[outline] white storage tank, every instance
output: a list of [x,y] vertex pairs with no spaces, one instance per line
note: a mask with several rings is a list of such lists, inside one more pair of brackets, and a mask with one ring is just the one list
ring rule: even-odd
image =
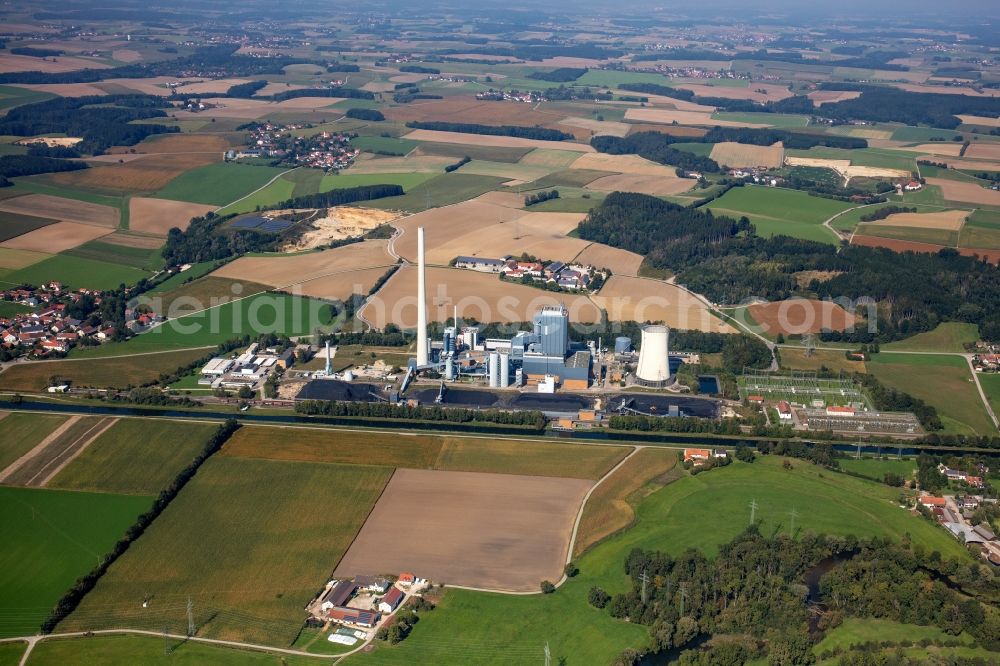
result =
[[615,354],[625,354],[632,351],[632,342],[630,338],[626,336],[620,336],[615,339],[614,350]]
[[489,378],[489,386],[492,388],[498,388],[500,380],[499,371],[499,353],[494,351],[489,354],[488,368]]
[[500,372],[499,385],[500,388],[507,388],[510,384],[510,364],[508,355],[501,353],[499,356],[499,374]]

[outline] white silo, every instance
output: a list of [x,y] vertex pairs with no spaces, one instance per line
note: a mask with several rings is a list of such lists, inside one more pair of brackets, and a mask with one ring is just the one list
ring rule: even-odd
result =
[[499,356],[499,388],[507,388],[510,384],[510,366],[508,354],[500,353]]
[[499,353],[494,351],[489,354],[488,368],[489,376],[489,386],[492,388],[498,388],[500,380],[499,371]]
[[640,381],[661,384],[665,383],[670,376],[668,357],[668,343],[669,331],[668,327],[660,325],[647,325],[642,328],[641,346],[636,376]]
[[445,378],[451,381],[455,380],[455,369],[453,356],[449,355],[446,360],[446,367]]

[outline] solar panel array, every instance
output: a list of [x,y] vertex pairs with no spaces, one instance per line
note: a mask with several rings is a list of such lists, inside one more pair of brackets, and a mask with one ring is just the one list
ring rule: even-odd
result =
[[255,229],[259,231],[271,233],[277,233],[283,231],[292,225],[292,221],[281,219],[270,219],[258,216],[241,218],[233,222],[231,226],[235,228],[246,229]]
[[260,217],[249,217],[235,220],[231,226],[238,228],[249,229],[256,228],[268,221],[266,218]]

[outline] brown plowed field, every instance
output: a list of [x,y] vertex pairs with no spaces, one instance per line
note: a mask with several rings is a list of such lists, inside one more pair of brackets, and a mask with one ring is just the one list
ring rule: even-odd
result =
[[1,247],[19,250],[29,250],[37,252],[55,253],[74,248],[82,244],[109,234],[113,231],[109,228],[93,225],[70,222],[59,222],[35,230],[0,243]]
[[614,275],[593,299],[596,304],[606,311],[609,321],[663,322],[672,328],[710,332],[735,333],[733,328],[711,314],[704,304],[684,290],[674,285],[655,280]]
[[9,212],[89,225],[111,228],[117,227],[119,220],[119,211],[108,206],[43,194],[28,194],[8,199],[0,200],[0,210]]
[[843,331],[855,322],[855,317],[836,304],[826,301],[819,301],[804,299],[790,299],[785,301],[778,301],[765,304],[756,304],[749,307],[750,316],[764,328],[763,333],[773,335],[780,333],[786,335],[795,334],[818,333],[823,330]]
[[971,159],[994,160],[1000,160],[1000,143],[992,143],[977,142],[971,144],[965,153],[964,157]]
[[[885,238],[856,234],[852,238],[852,244],[862,246],[887,248],[899,252],[911,251],[925,253],[936,253],[946,246],[926,243]],[[964,248],[956,248],[960,254],[967,256],[977,256],[994,264],[1000,263],[1000,250],[995,250],[976,248]]]
[[387,272],[388,268],[384,266],[379,268],[360,269],[313,279],[296,285],[287,291],[295,294],[329,300],[339,300],[344,301],[354,294],[367,295],[374,285]]
[[926,178],[926,184],[941,187],[944,198],[948,200],[995,206],[1000,206],[1000,191],[987,189],[976,183],[970,183],[938,178]]
[[858,91],[834,91],[818,90],[807,93],[807,97],[813,101],[814,105],[819,106],[828,103],[833,103],[859,98],[862,92]]
[[138,159],[127,161],[123,164],[113,163],[82,170],[52,174],[46,178],[53,185],[76,189],[83,189],[118,194],[154,192],[162,188],[174,178],[191,169],[222,161],[222,150],[209,152],[164,154],[154,154]]
[[539,110],[524,104],[509,102],[480,101],[472,97],[450,97],[444,100],[421,101],[386,109],[384,113],[387,119],[399,122],[422,121],[440,121],[492,125],[505,125],[532,126],[558,122],[567,116],[566,112],[561,110],[546,110],[543,104]]
[[770,126],[765,124],[746,123],[722,120],[714,120],[709,112],[686,111],[661,108],[632,108],[627,111],[624,118],[628,121],[633,121],[653,123],[671,124],[675,122],[682,125],[694,125],[736,127],[765,128]]
[[645,159],[637,155],[615,155],[604,153],[589,153],[581,156],[571,164],[571,168],[575,170],[591,170],[634,175],[655,176],[678,180],[675,168],[665,166]]
[[545,148],[589,153],[595,151],[590,145],[565,141],[552,141],[529,139],[515,137],[499,136],[417,129],[410,132],[401,138],[411,140],[470,145],[509,148]]
[[244,256],[224,266],[210,275],[216,277],[260,283],[273,287],[285,287],[310,281],[327,276],[342,275],[344,280],[352,281],[351,272],[380,267],[382,272],[396,261],[387,252],[387,240],[369,240],[328,250],[291,255]]
[[214,210],[215,206],[151,198],[133,197],[129,201],[130,207],[129,226],[131,230],[165,236],[171,228],[176,227],[185,230],[193,217],[203,216],[207,212]]
[[513,591],[537,591],[540,580],[556,581],[561,577],[574,521],[581,502],[592,482],[586,480],[495,474],[400,469],[395,472],[358,535],[334,572],[338,576],[407,571],[440,583]]
[[[458,305],[460,316],[484,322],[515,322],[528,321],[542,306],[563,304],[567,309],[572,322],[595,323],[600,319],[599,309],[585,296],[548,292],[529,286],[501,281],[497,275],[458,269],[428,267],[427,271],[428,317],[430,321],[444,321],[453,315],[453,306]],[[403,328],[415,328],[417,320],[417,270],[413,265],[400,268],[360,312],[361,316],[377,328],[384,328],[387,323],[394,323]]]
[[730,142],[722,142],[714,145],[711,152],[710,157],[721,165],[738,168],[747,167],[763,167],[780,168],[784,163],[784,146],[779,142],[769,146],[759,146]]
[[729,99],[750,100],[757,102],[779,101],[793,96],[786,85],[752,82],[746,87],[720,86],[714,86],[702,84],[680,84],[675,87],[682,89],[690,90],[700,97],[713,97]]

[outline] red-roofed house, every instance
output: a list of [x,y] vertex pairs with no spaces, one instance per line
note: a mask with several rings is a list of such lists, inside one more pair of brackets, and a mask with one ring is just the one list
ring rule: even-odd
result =
[[786,401],[781,401],[777,403],[777,408],[779,419],[784,420],[792,420],[792,413],[790,404]]
[[911,181],[905,185],[903,189],[906,191],[917,191],[922,189],[922,184],[916,181]]
[[694,464],[699,464],[710,459],[712,454],[710,450],[706,449],[684,449],[684,462],[694,462]]
[[388,614],[394,612],[403,600],[405,597],[405,593],[397,587],[392,587],[382,599],[379,603],[378,608],[382,613]]
[[855,411],[853,407],[841,406],[828,406],[826,409],[826,416],[855,416]]
[[403,585],[411,585],[415,582],[416,578],[414,574],[410,573],[401,573],[398,578],[398,582]]
[[943,497],[927,496],[921,496],[918,501],[922,505],[928,507],[945,507],[945,500]]

